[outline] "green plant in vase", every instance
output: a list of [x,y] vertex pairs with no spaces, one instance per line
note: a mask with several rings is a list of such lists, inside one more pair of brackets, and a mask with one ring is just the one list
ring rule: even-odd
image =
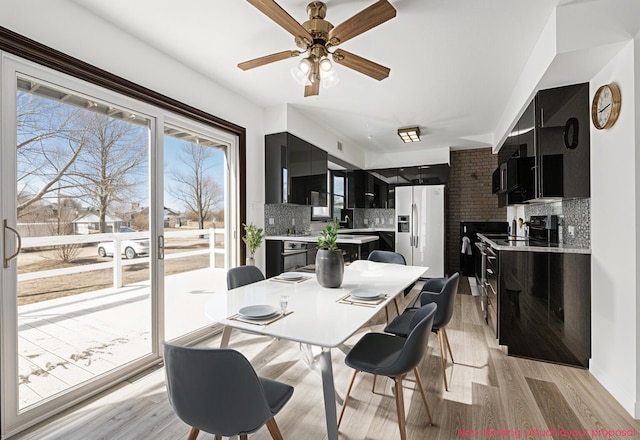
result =
[[242,238],[243,241],[246,245],[249,252],[250,257],[247,258],[247,264],[253,265],[255,262],[254,256],[257,249],[261,246],[263,239],[263,229],[258,227],[252,223],[248,225],[243,223],[245,233]]
[[324,287],[334,288],[339,287],[342,283],[344,272],[344,260],[341,251],[337,246],[338,231],[340,227],[337,222],[327,223],[327,225],[318,238],[318,245],[319,249],[316,258],[316,272],[318,283]]
[[328,223],[324,230],[321,233],[318,239],[318,243],[319,249],[332,250],[337,250],[337,243],[338,231],[340,227],[337,223],[333,222],[332,223]]

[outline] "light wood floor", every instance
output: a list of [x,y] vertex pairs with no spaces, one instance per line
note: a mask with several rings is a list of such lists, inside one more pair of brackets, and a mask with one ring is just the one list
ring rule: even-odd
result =
[[[506,356],[498,346],[480,316],[476,297],[463,294],[457,296],[456,312],[447,330],[456,363],[447,368],[450,391],[444,391],[436,336],[430,338],[428,356],[419,367],[436,426],[430,426],[412,375],[405,382],[405,404],[408,439],[452,439],[463,438],[459,429],[478,431],[477,438],[527,438],[539,440],[547,430],[555,430],[552,438],[561,439],[558,429],[583,430],[640,430],[640,422],[632,419],[623,409],[586,370]],[[62,439],[66,440],[133,439],[173,440],[185,438],[189,428],[175,416],[167,401],[163,369],[157,368],[59,416],[14,438],[17,439]],[[245,354],[253,363],[259,374],[286,382],[296,387],[292,399],[276,418],[285,439],[326,439],[326,434],[320,375],[306,366],[297,344],[234,332],[230,345]],[[377,381],[376,394],[371,393],[372,377],[359,374],[340,431],[341,439],[399,439],[391,380],[384,378]],[[334,373],[338,390],[343,396],[353,371],[344,365],[344,354],[334,349]],[[256,440],[270,439],[268,431],[264,428],[249,437]],[[354,343],[364,332],[382,329],[382,324],[372,324],[349,342]],[[485,429],[521,431],[510,435],[483,432]],[[219,340],[215,337],[201,345],[216,347]],[[213,439],[212,435],[201,433],[198,439]]]

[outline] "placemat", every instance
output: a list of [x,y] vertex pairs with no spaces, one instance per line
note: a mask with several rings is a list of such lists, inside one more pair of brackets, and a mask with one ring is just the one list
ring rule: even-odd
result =
[[266,326],[287,316],[293,313],[293,311],[289,311],[284,314],[279,314],[269,319],[265,320],[260,320],[244,318],[240,314],[236,314],[229,317],[226,319],[232,320],[236,320],[245,323],[256,325]]
[[338,299],[336,302],[343,304],[356,305],[371,307],[375,307],[387,299],[388,296],[386,294],[382,297],[378,299],[371,301],[363,300],[351,297],[350,293]]
[[304,276],[301,278],[297,280],[289,280],[276,276],[268,279],[271,281],[278,282],[280,282],[290,284],[294,284],[303,282],[307,280],[311,279],[311,277]]

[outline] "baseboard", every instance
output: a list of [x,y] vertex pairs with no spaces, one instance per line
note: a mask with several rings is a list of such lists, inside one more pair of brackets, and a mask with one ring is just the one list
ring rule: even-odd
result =
[[605,372],[604,369],[600,368],[594,360],[590,358],[589,365],[589,371],[596,379],[620,404],[634,419],[640,419],[640,402],[635,401],[635,396],[630,391],[636,387],[625,387],[616,382],[613,377]]

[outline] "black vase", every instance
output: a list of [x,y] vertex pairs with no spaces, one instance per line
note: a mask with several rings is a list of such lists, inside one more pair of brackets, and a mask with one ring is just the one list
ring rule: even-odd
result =
[[341,250],[328,250],[322,249],[317,252],[315,266],[318,283],[323,287],[332,288],[337,288],[342,284],[344,272],[344,260]]

